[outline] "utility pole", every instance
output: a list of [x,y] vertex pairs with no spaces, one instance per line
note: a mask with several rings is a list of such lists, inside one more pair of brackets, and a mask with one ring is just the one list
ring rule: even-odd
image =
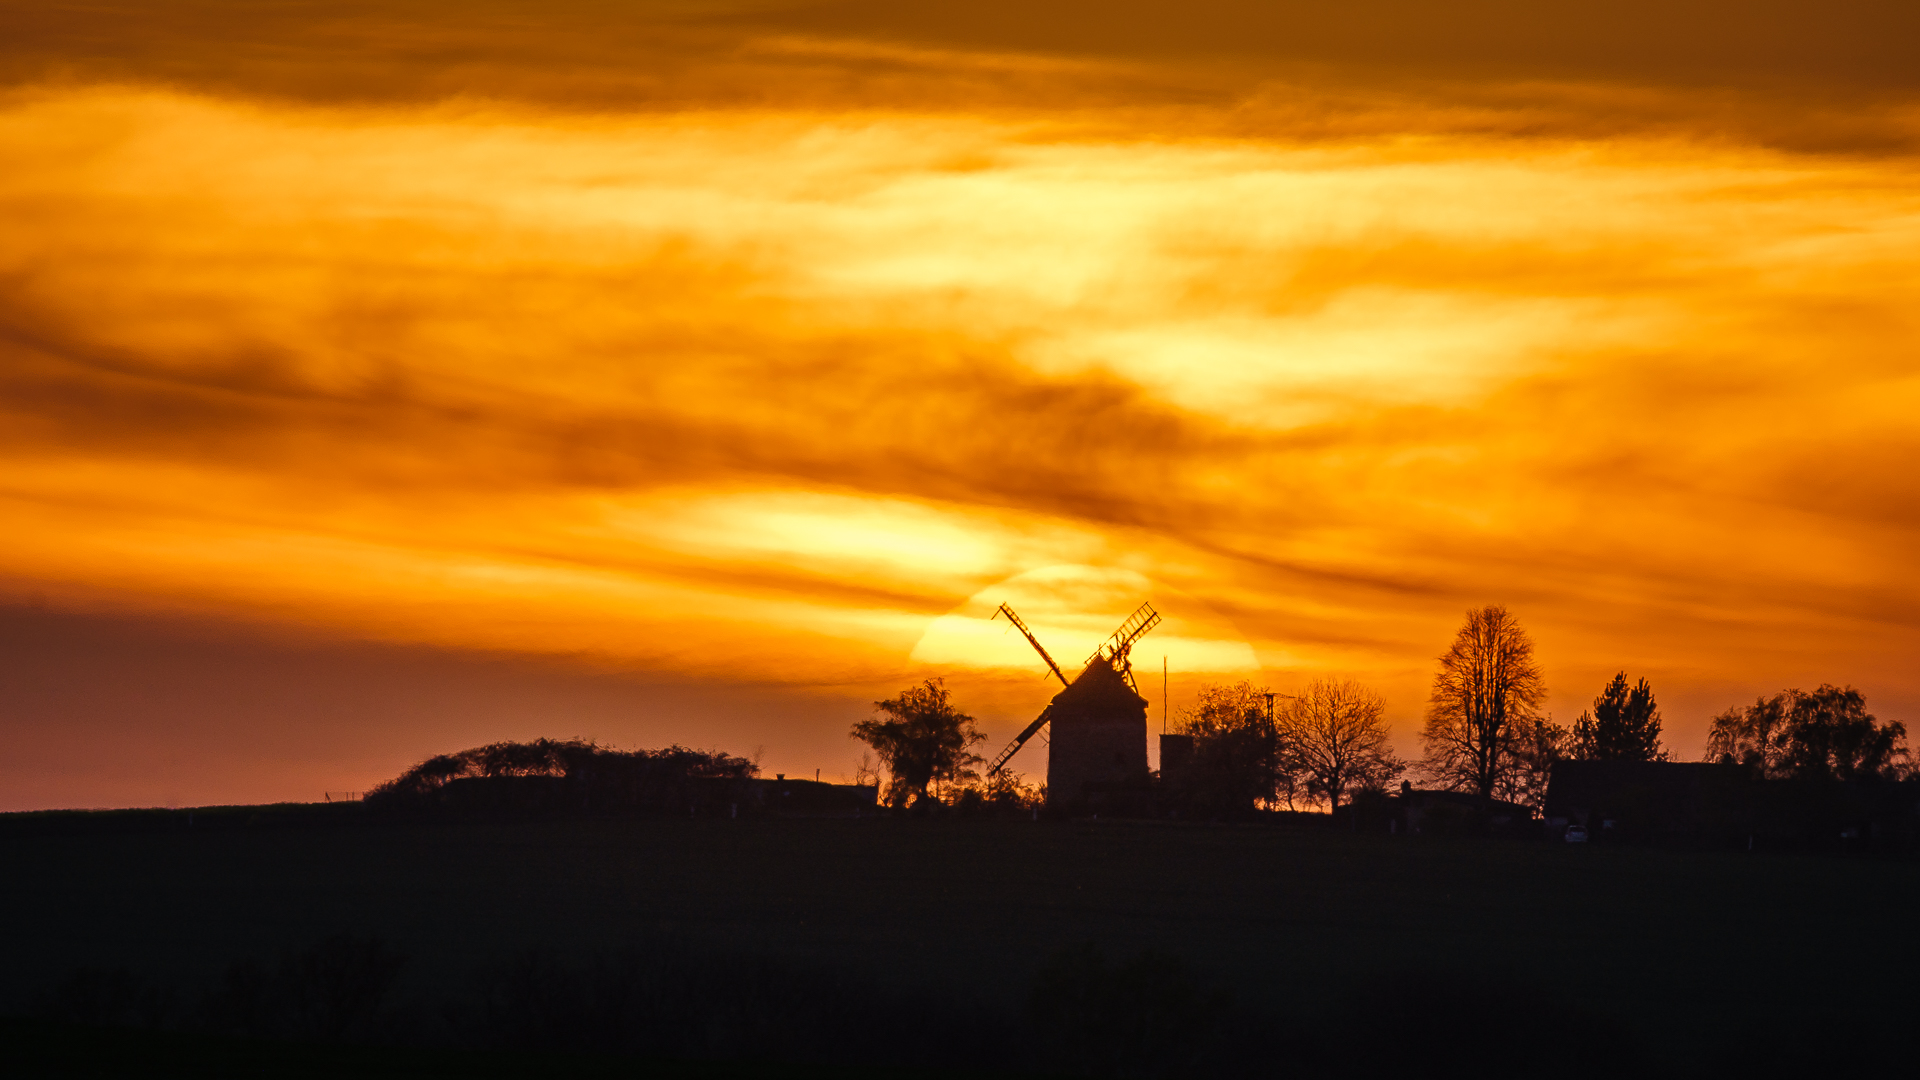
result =
[[1163,735],[1167,734],[1168,728],[1168,694],[1167,657],[1163,654]]

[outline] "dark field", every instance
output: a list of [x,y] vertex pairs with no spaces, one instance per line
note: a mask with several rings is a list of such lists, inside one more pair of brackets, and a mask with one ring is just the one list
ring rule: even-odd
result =
[[[1412,840],[1309,828],[953,820],[562,821],[512,824],[373,824],[347,806],[326,825],[205,816],[189,831],[182,811],[112,827],[0,820],[7,960],[0,995],[13,1015],[189,1027],[250,958],[269,976],[333,940],[373,948],[397,965],[397,982],[354,1026],[305,1036],[547,1054],[580,1051],[597,1063],[703,1057],[1029,1072],[1359,1075],[1408,1069],[1498,1075],[1711,1074],[1912,1061],[1920,866],[1906,859],[1676,851],[1487,840]],[[446,1074],[489,1072],[519,1059],[435,1056]],[[9,1037],[46,1040],[65,1030],[35,1019]],[[199,1046],[180,1033],[139,1037]]]

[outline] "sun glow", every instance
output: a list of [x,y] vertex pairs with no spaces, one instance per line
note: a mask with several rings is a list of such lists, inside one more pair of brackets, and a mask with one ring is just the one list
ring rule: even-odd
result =
[[1163,621],[1140,646],[1140,659],[1151,653],[1184,673],[1251,673],[1261,667],[1250,644],[1202,602],[1127,569],[1070,564],[1044,567],[1018,574],[979,591],[955,609],[935,619],[914,646],[910,659],[923,664],[980,670],[1011,669],[1047,671],[1044,662],[1011,623],[995,615],[1001,604],[1011,605],[1070,680],[1141,602],[1153,602]]

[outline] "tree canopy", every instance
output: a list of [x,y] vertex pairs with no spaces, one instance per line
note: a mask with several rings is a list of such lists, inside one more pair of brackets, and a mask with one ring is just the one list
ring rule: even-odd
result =
[[1811,693],[1793,689],[1756,700],[1752,706],[1732,708],[1714,718],[1709,732],[1706,759],[1742,764],[1771,779],[1899,779],[1910,771],[1905,725],[1898,721],[1882,723],[1866,711],[1864,696],[1855,688],[1824,684]]
[[1630,689],[1624,671],[1616,674],[1599,696],[1595,698],[1591,709],[1576,720],[1572,734],[1571,757],[1582,760],[1619,761],[1644,761],[1665,760],[1666,754],[1660,743],[1662,721],[1650,686],[1644,676]]
[[676,745],[656,750],[615,750],[582,740],[539,739],[527,742],[500,742],[427,759],[366,794],[368,803],[397,807],[431,805],[461,784],[501,784],[512,778],[548,778],[567,781],[582,806],[623,805],[638,808],[678,805],[685,800],[688,785],[709,781],[742,781],[759,771],[752,761],[719,752],[699,751]]
[[1261,803],[1270,803],[1291,788],[1291,777],[1287,770],[1282,741],[1269,710],[1267,693],[1244,681],[1236,684],[1202,686],[1197,704],[1183,711],[1179,732],[1193,738],[1193,755],[1185,774],[1183,796],[1198,810],[1209,812],[1248,812]]
[[1505,607],[1494,605],[1470,611],[1450,648],[1441,657],[1432,688],[1423,735],[1425,750],[1419,771],[1440,785],[1491,797],[1512,784],[1527,763],[1527,749],[1541,720],[1537,709],[1546,696],[1545,681],[1534,658],[1531,639]]
[[905,807],[928,796],[930,785],[937,783],[960,784],[979,778],[971,767],[984,761],[970,749],[986,738],[976,730],[974,718],[957,710],[942,679],[935,678],[901,692],[900,696],[874,703],[882,715],[853,725],[850,735],[869,744],[889,774],[887,798],[890,805]]

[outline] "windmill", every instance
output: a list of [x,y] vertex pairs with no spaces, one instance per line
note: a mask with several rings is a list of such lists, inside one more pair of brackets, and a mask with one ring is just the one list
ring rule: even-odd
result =
[[1145,699],[1140,696],[1131,671],[1130,652],[1133,643],[1162,620],[1150,603],[1144,601],[1087,660],[1081,673],[1071,681],[1013,609],[1003,602],[992,618],[1003,616],[1026,637],[1065,689],[997,756],[986,774],[997,775],[1028,741],[1051,723],[1054,727],[1048,773],[1049,802],[1076,801],[1088,784],[1127,780],[1146,773]]

